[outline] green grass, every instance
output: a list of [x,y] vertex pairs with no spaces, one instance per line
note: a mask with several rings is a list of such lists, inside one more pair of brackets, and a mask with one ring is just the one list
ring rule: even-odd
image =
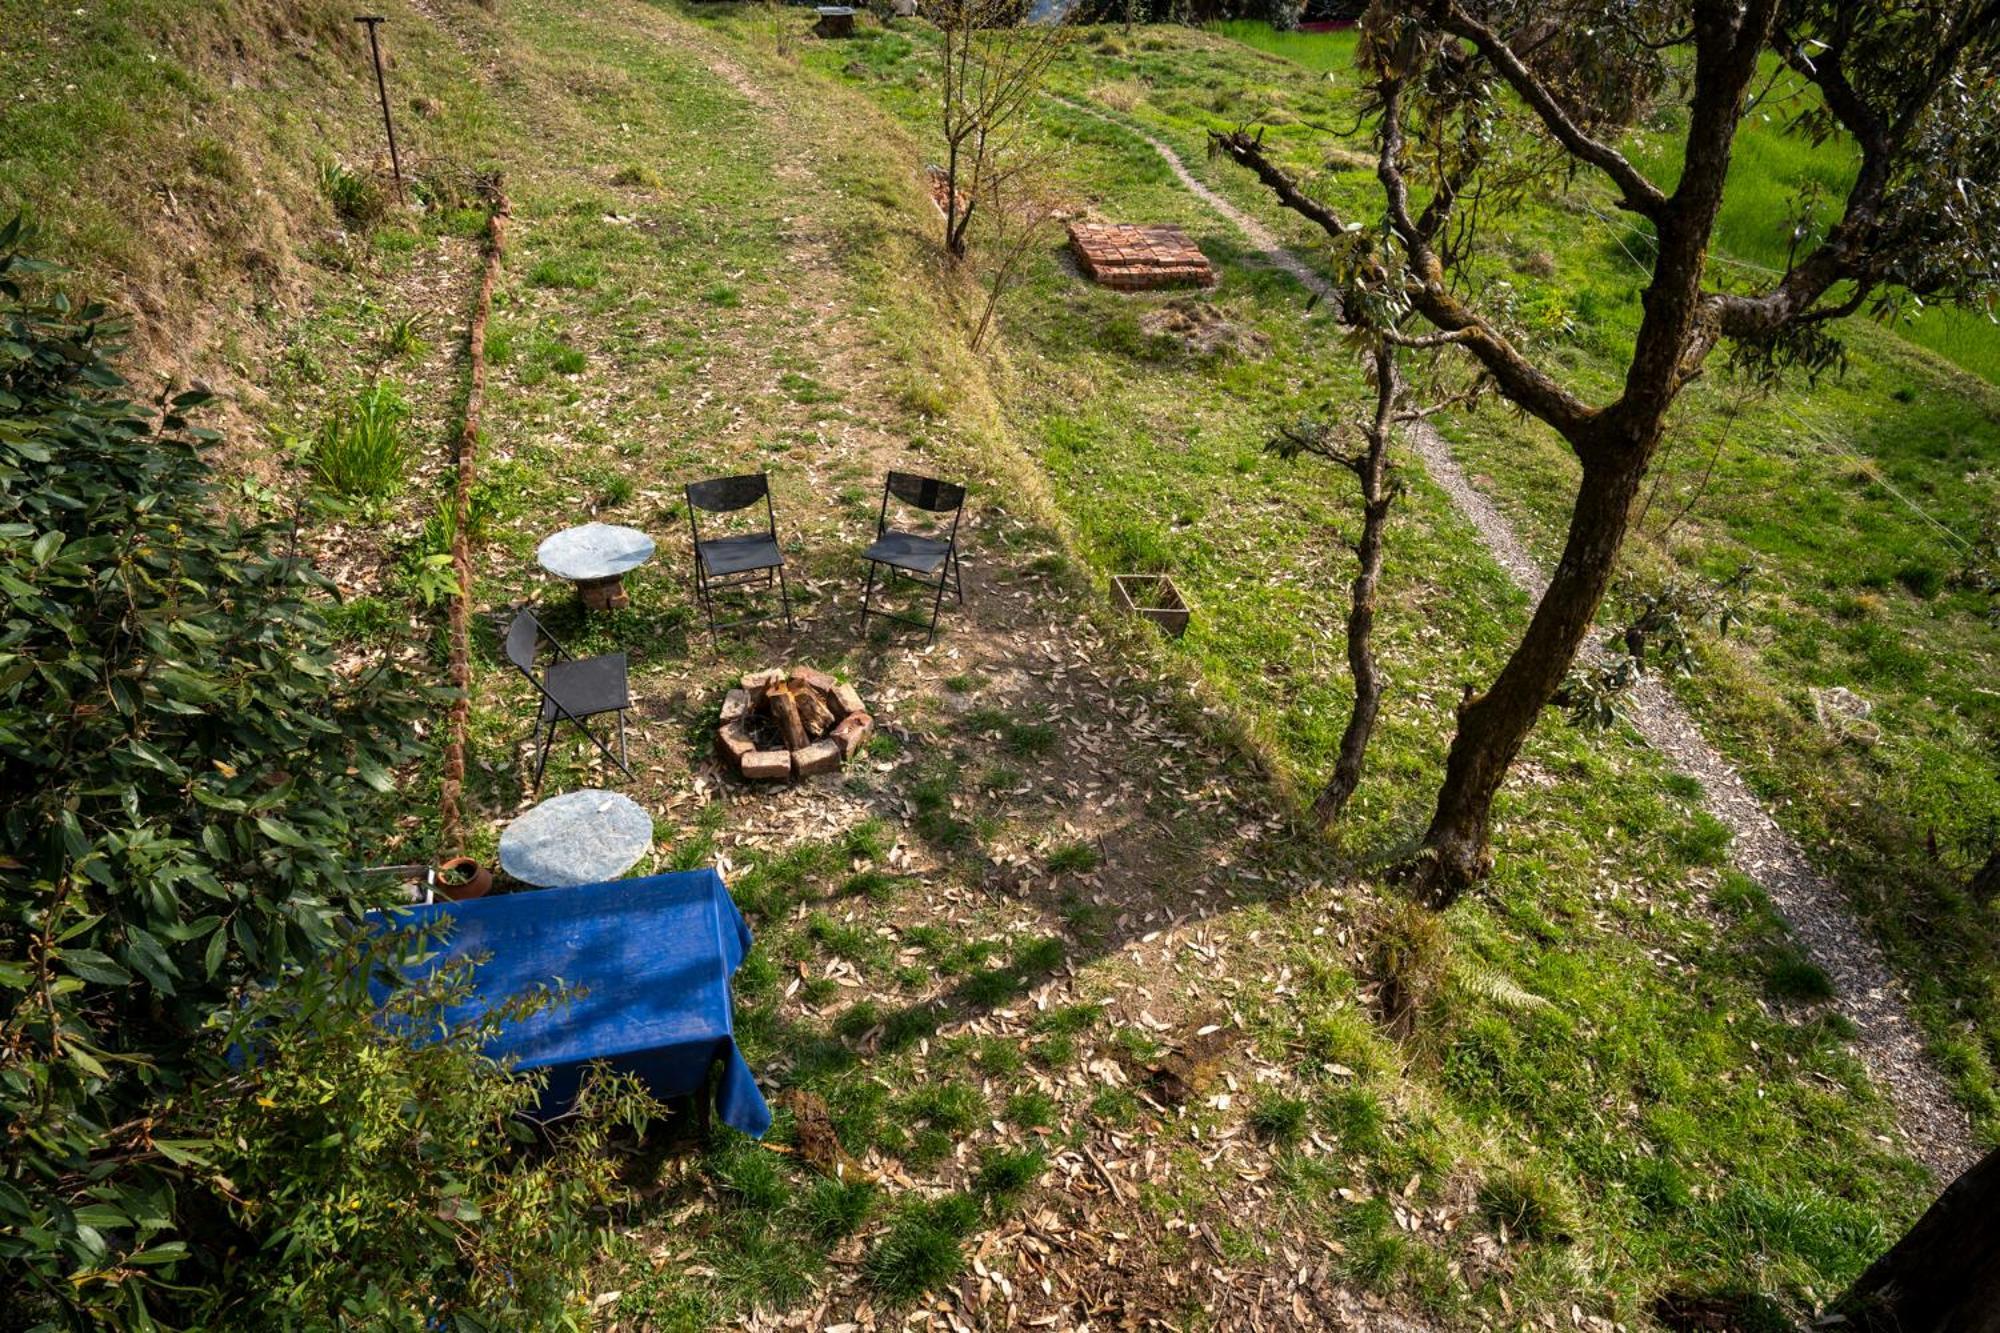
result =
[[[1446,956],[1414,1043],[1389,1043],[1353,1000],[1353,980],[1335,967],[1323,989],[1246,1015],[1276,1050],[1311,1052],[1298,1085],[1251,1106],[1254,1127],[1279,1148],[1306,1117],[1340,1144],[1370,1188],[1439,1190],[1450,1173],[1477,1162],[1496,1204],[1525,1208],[1517,1302],[1632,1319],[1662,1282],[1748,1281],[1799,1305],[1851,1276],[1923,1195],[1920,1173],[1872,1137],[1886,1114],[1831,1026],[1766,1011],[1777,956],[1754,903],[1736,923],[1714,921],[1704,900],[1728,851],[1726,831],[1689,804],[1700,797],[1625,731],[1597,737],[1549,719],[1524,759],[1533,780],[1502,795],[1498,872],[1487,889],[1444,920]],[[1220,266],[1222,283],[1203,299],[1269,337],[1266,354],[1199,362],[1142,337],[1136,320],[1148,303],[1080,285],[1053,261],[1031,269],[1007,317],[1017,427],[1048,476],[1093,573],[1168,568],[1197,604],[1195,623],[1168,653],[1301,790],[1328,764],[1346,715],[1347,683],[1319,646],[1336,634],[1354,499],[1338,474],[1263,451],[1273,421],[1355,402],[1363,385],[1329,320],[1175,183],[1148,149],[1114,127],[1052,109],[1049,128],[1065,140],[1070,185],[1103,215],[1182,223]],[[1363,850],[1392,846],[1418,828],[1448,734],[1457,681],[1487,678],[1509,646],[1524,605],[1421,471],[1406,467],[1377,627],[1379,651],[1402,684],[1384,718],[1342,845]],[[1131,39],[1092,32],[1059,75],[1067,93],[1093,95],[1177,146],[1194,171],[1314,252],[1313,239],[1202,151],[1202,136],[1266,109],[1283,150],[1317,166],[1340,111],[1335,85],[1210,38],[1149,31]],[[1297,1171],[1297,1207],[1347,1247],[1352,1274],[1442,1312],[1500,1308],[1450,1276],[1444,1255],[1341,1197],[1320,1172]],[[1559,354],[1580,375],[1612,361],[1632,281],[1609,244],[1585,248],[1531,295],[1572,311],[1579,350]],[[923,126],[922,50],[905,37],[871,37],[806,62]],[[1282,912],[1261,921],[1260,955],[1291,939],[1298,958],[1325,958],[1315,919]],[[1550,209],[1506,235],[1506,254],[1565,249],[1554,238],[1577,222]],[[1010,748],[1013,717],[977,709],[959,723],[971,741]],[[1144,1108],[1116,1089],[1096,1096],[1091,1112],[1108,1124],[1133,1124]],[[1737,1181],[1680,1209],[1656,1207],[1684,1179]],[[1068,1034],[1047,1030],[1031,1046],[1035,1061],[1074,1058]],[[1864,351],[1920,357],[1880,330],[1863,330]],[[1365,199],[1368,181],[1340,165],[1333,186]],[[1535,498],[1559,503],[1568,482],[1542,477]],[[1537,1163],[1532,1184],[1505,1175],[1524,1159]],[[1781,1212],[1796,1222],[1760,1232],[1758,1220]]]
[[863,1269],[874,1286],[892,1302],[907,1303],[955,1278],[964,1266],[962,1237],[978,1220],[977,1204],[963,1194],[906,1204],[869,1251]]
[[322,427],[311,448],[310,461],[316,479],[333,494],[351,498],[382,499],[401,491],[412,459],[405,429],[411,410],[396,384],[381,380],[340,406]]
[[[78,280],[136,310],[141,346],[238,369],[231,347],[251,323],[263,323],[293,277],[282,259],[296,248],[313,248],[336,226],[366,230],[394,203],[385,181],[362,167],[381,153],[381,113],[355,80],[367,61],[365,37],[346,12],[313,0],[246,0],[228,7],[183,5],[170,0],[112,0],[92,5],[46,5],[34,0],[0,0],[0,83],[9,90],[7,132],[0,139],[0,219],[23,210],[39,224],[47,249],[75,271]],[[398,128],[406,163],[449,177],[486,153],[492,144],[489,102],[453,38],[429,23],[402,23],[395,39],[395,92],[405,98],[434,97],[444,112],[432,117],[403,116]],[[243,33],[287,33],[285,44],[249,41]]]
[[[1568,1322],[1571,1307],[1636,1327],[1664,1285],[1751,1285],[1796,1312],[1853,1276],[1933,1188],[1881,1135],[1889,1115],[1823,1017],[1761,894],[1719,867],[1728,847],[1688,786],[1623,730],[1590,736],[1551,718],[1504,795],[1494,882],[1443,919],[1415,1035],[1399,1042],[1375,1021],[1369,959],[1379,921],[1366,861],[1419,829],[1461,681],[1490,677],[1525,609],[1442,496],[1406,466],[1378,632],[1393,686],[1367,779],[1339,843],[1323,847],[1260,815],[1324,771],[1350,698],[1335,652],[1355,503],[1341,476],[1263,451],[1272,421],[1362,395],[1339,331],[1116,126],[1050,109],[1066,191],[1099,214],[1187,225],[1223,274],[1204,301],[1269,340],[1263,353],[1190,358],[1140,328],[1153,303],[1081,286],[1050,251],[1034,257],[990,369],[966,357],[917,175],[932,98],[921,25],[777,55],[761,14],[522,1],[467,20],[499,35],[508,83],[485,133],[504,140],[516,224],[496,304],[483,469],[506,504],[487,524],[477,597],[483,607],[547,598],[532,555],[542,535],[604,501],[657,536],[682,531],[681,478],[768,464],[817,609],[852,561],[816,524],[867,476],[808,476],[847,429],[978,478],[979,552],[991,577],[1051,618],[1088,620],[1087,589],[1120,567],[1169,568],[1198,607],[1184,640],[1125,639],[1101,624],[1104,689],[1145,716],[1145,782],[1094,790],[1073,746],[1110,720],[1013,702],[1001,673],[947,628],[937,654],[907,668],[821,624],[812,637],[855,680],[914,680],[1008,705],[953,720],[933,687],[899,694],[897,724],[833,788],[861,823],[773,837],[751,803],[702,784],[715,702],[731,676],[778,658],[753,634],[694,643],[678,568],[633,577],[631,608],[591,618],[549,607],[573,648],[631,654],[638,794],[659,812],[658,866],[729,864],[730,886],[758,941],[736,978],[738,1041],[766,1084],[821,1097],[847,1151],[895,1163],[880,1190],[827,1181],[797,1159],[725,1135],[623,1216],[593,1290],[622,1293],[605,1317],[636,1327],[701,1328],[805,1308],[855,1279],[879,1311],[958,1280],[976,1236],[1035,1189],[1039,1158],[1113,1127],[1159,1151],[1160,1207],[1207,1224],[1245,1268],[1268,1265],[1281,1242],[1446,1323]],[[1739,753],[1768,752],[1767,787],[1798,796],[1803,713],[1771,683],[1817,650],[1816,684],[1865,668],[1895,739],[1834,760],[1787,817],[1978,807],[1980,784],[1943,782],[1982,741],[1973,684],[1986,651],[1948,581],[1925,601],[1945,557],[1877,480],[1746,467],[1732,449],[1714,502],[1676,530],[1676,556],[1718,571],[1742,546],[1771,561],[1749,649],[1785,657],[1700,686],[1746,716]],[[1265,116],[1282,151],[1318,166],[1341,119],[1337,82],[1208,34],[1092,31],[1058,77],[1177,146],[1194,170],[1312,253],[1313,241],[1202,147],[1205,129]],[[1950,524],[1971,513],[1990,433],[1982,407],[1908,342],[1868,329],[1848,381],[1787,403]],[[1539,310],[1572,314],[1563,367],[1598,384],[1631,326],[1629,270],[1590,220],[1551,210],[1509,222],[1509,261],[1561,255],[1528,295]],[[285,401],[314,409],[380,351],[391,247],[327,253],[326,285],[384,296],[330,318],[287,349]],[[1225,1000],[1247,1058],[1227,1108],[1204,1099],[1163,1117],[1135,1089],[1168,1040],[1134,1010],[1187,1021]],[[483,812],[520,808],[520,683],[490,654],[476,661],[468,794]],[[1460,444],[1538,543],[1568,476],[1533,433],[1481,417]],[[1977,936],[1935,912],[1902,928],[1931,938],[1898,960],[1953,959],[1925,988],[1932,1018],[1979,987]],[[1963,1086],[1986,1076],[1990,1030],[1978,1005],[1951,1058]],[[1462,1210],[1452,1233],[1403,1231],[1388,1200],[1409,1190],[1413,1208]],[[1667,477],[1684,489],[1718,416],[1706,397]],[[708,41],[772,92],[777,121],[715,74]],[[858,348],[844,364],[796,331],[818,309]],[[1246,1218],[1234,1165],[1268,1166],[1271,1200]],[[597,784],[580,755],[558,750],[547,790]],[[357,637],[390,633],[388,612],[352,611]],[[1337,157],[1332,189],[1366,195],[1368,180]],[[1764,418],[1788,468],[1812,454]],[[1925,666],[1912,643],[1971,664],[1955,674]],[[431,235],[462,240],[473,228],[440,212]],[[1511,1216],[1501,1267],[1480,1246]],[[1757,722],[1775,694],[1796,729]],[[797,1146],[782,1106],[771,1143]],[[1113,1060],[1135,1087],[1094,1075]]]

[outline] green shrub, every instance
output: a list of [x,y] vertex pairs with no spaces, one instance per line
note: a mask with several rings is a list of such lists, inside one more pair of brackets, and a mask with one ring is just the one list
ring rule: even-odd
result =
[[905,1100],[905,1108],[911,1120],[927,1122],[933,1127],[951,1134],[964,1134],[976,1128],[988,1114],[985,1100],[977,1090],[961,1083],[944,1082],[925,1085],[912,1092]]
[[[414,932],[358,936],[252,990],[243,1005],[211,1016],[209,1046],[219,1063],[230,1049],[253,1052],[256,1058],[182,1102],[159,1131],[209,1170],[191,1174],[242,1250],[204,1290],[184,1292],[194,1327],[526,1328],[554,1326],[572,1308],[576,1277],[600,1248],[594,1209],[619,1192],[606,1135],[617,1121],[643,1129],[651,1103],[627,1081],[586,1086],[575,1117],[538,1152],[523,1151],[534,1135],[518,1117],[536,1108],[540,1081],[515,1076],[479,1052],[500,1025],[562,1000],[556,991],[516,997],[469,1023],[452,1015],[473,993],[468,964],[423,971],[408,964],[437,942]],[[420,978],[391,989],[378,1010],[369,986],[386,968]]]
[[352,225],[366,227],[381,219],[387,213],[387,200],[384,193],[374,181],[334,160],[329,160],[320,165],[319,176],[320,189],[339,218]]
[[1670,834],[1670,844],[1677,858],[1689,865],[1719,865],[1725,862],[1734,835],[1729,827],[1705,811],[1696,811],[1686,826]]
[[807,1229],[822,1242],[830,1243],[854,1234],[868,1221],[877,1203],[878,1191],[874,1184],[861,1180],[839,1180],[830,1178],[821,1180],[803,1196],[799,1206],[800,1216]]
[[1833,983],[1825,971],[1800,953],[1786,949],[1774,959],[1767,975],[1767,987],[1773,998],[1798,1002],[1814,1002],[1831,998],[1834,993]]
[[187,393],[156,409],[130,403],[107,356],[117,329],[105,310],[47,294],[10,226],[0,228],[0,580],[8,589],[7,653],[35,670],[0,670],[0,788],[10,793],[0,841],[0,988],[11,992],[0,1103],[0,1248],[9,1272],[0,1323],[81,1328],[544,1328],[571,1317],[575,1277],[595,1248],[593,1209],[614,1197],[597,1148],[610,1114],[644,1110],[624,1093],[599,1089],[571,1130],[526,1154],[511,1127],[538,1090],[478,1054],[479,1031],[441,1025],[464,979],[448,970],[420,984],[386,989],[387,1024],[369,983],[398,958],[393,937],[356,935],[359,914],[394,899],[394,885],[354,867],[397,857],[371,830],[395,828],[395,774],[421,758],[415,725],[444,702],[388,668],[338,676],[322,578],[285,554],[288,533],[227,518],[200,453],[216,437],[186,419],[205,397]]
[[1268,1090],[1259,1095],[1251,1111],[1250,1123],[1259,1136],[1272,1143],[1289,1146],[1303,1138],[1308,1118],[1308,1104],[1302,1099],[1273,1090]]
[[1050,1127],[1055,1121],[1058,1111],[1057,1105],[1048,1094],[1039,1090],[1032,1090],[1013,1095],[1007,1101],[1005,1111],[1006,1119],[1020,1128],[1030,1130]]
[[1554,1182],[1543,1174],[1523,1169],[1502,1171],[1484,1182],[1479,1189],[1478,1200],[1482,1211],[1495,1225],[1502,1225],[1516,1238],[1526,1240],[1565,1240],[1570,1226],[1568,1202]]
[[408,448],[403,429],[410,412],[395,384],[381,380],[340,408],[324,425],[312,448],[311,461],[317,480],[336,495],[357,498],[380,498],[395,494],[402,487],[409,464]]
[[419,360],[427,353],[428,346],[418,329],[415,315],[406,315],[392,322],[384,331],[382,342],[384,356],[408,360]]
[[1051,873],[1087,873],[1095,869],[1100,861],[1097,850],[1087,842],[1078,841],[1062,845],[1051,851],[1047,859],[1047,867]]

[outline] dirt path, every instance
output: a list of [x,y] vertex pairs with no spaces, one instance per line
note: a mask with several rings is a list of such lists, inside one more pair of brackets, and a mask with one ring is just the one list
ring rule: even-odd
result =
[[[1736,770],[1702,735],[1692,716],[1652,677],[1641,683],[1628,702],[1627,715],[1645,740],[1702,783],[1705,808],[1732,831],[1732,860],[1763,886],[1812,961],[1826,972],[1837,989],[1835,1008],[1859,1028],[1853,1047],[1892,1102],[1910,1151],[1945,1181],[1955,1178],[1976,1156],[1967,1118],[1924,1048],[1923,1037],[1880,950],[1847,911],[1837,888],[1812,868],[1798,843],[1771,818]],[[1408,435],[1431,477],[1479,534],[1495,560],[1521,589],[1539,599],[1548,576],[1497,508],[1465,475],[1444,438],[1422,421]],[[1124,121],[1066,97],[1053,99],[1070,109],[1114,125],[1155,150],[1186,189],[1236,228],[1277,267],[1326,300],[1338,299],[1331,283],[1284,247],[1270,230],[1195,178],[1172,147]]]

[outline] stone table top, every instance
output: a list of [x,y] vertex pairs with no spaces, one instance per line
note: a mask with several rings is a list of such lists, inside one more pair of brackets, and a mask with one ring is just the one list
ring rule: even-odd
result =
[[592,581],[617,577],[647,562],[655,552],[655,542],[644,533],[629,527],[592,522],[553,534],[542,542],[537,551],[538,562],[551,574],[570,581]]
[[620,793],[586,788],[545,800],[510,823],[500,836],[499,856],[502,869],[514,878],[539,887],[570,887],[615,879],[631,868],[652,846],[653,818],[643,807]]

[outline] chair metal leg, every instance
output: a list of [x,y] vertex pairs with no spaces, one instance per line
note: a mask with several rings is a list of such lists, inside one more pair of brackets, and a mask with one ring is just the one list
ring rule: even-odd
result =
[[617,720],[620,764],[630,776],[626,739],[625,716],[625,710],[619,709],[617,713]]
[[[533,784],[533,794],[538,796],[543,780],[543,776],[548,756],[551,749],[556,728],[556,719],[550,718],[546,734],[542,739],[535,769]],[[537,732],[542,729],[538,725]]]
[[934,643],[939,615],[941,610],[942,597],[947,582],[946,571],[941,568],[939,572],[927,643]]
[[696,578],[698,594],[703,606],[711,639],[711,648],[713,652],[719,649],[712,594],[698,555],[696,561]]
[[868,561],[868,573],[860,622],[860,632],[866,633],[866,621],[870,608],[872,596],[872,590],[876,579],[877,567],[873,561]]
[[964,602],[962,583],[962,569],[954,546],[950,554],[950,560],[954,589],[958,603],[962,606]]
[[788,582],[782,563],[776,570],[777,580],[779,584],[781,593],[781,600],[788,631],[794,631],[795,627],[789,602]]

